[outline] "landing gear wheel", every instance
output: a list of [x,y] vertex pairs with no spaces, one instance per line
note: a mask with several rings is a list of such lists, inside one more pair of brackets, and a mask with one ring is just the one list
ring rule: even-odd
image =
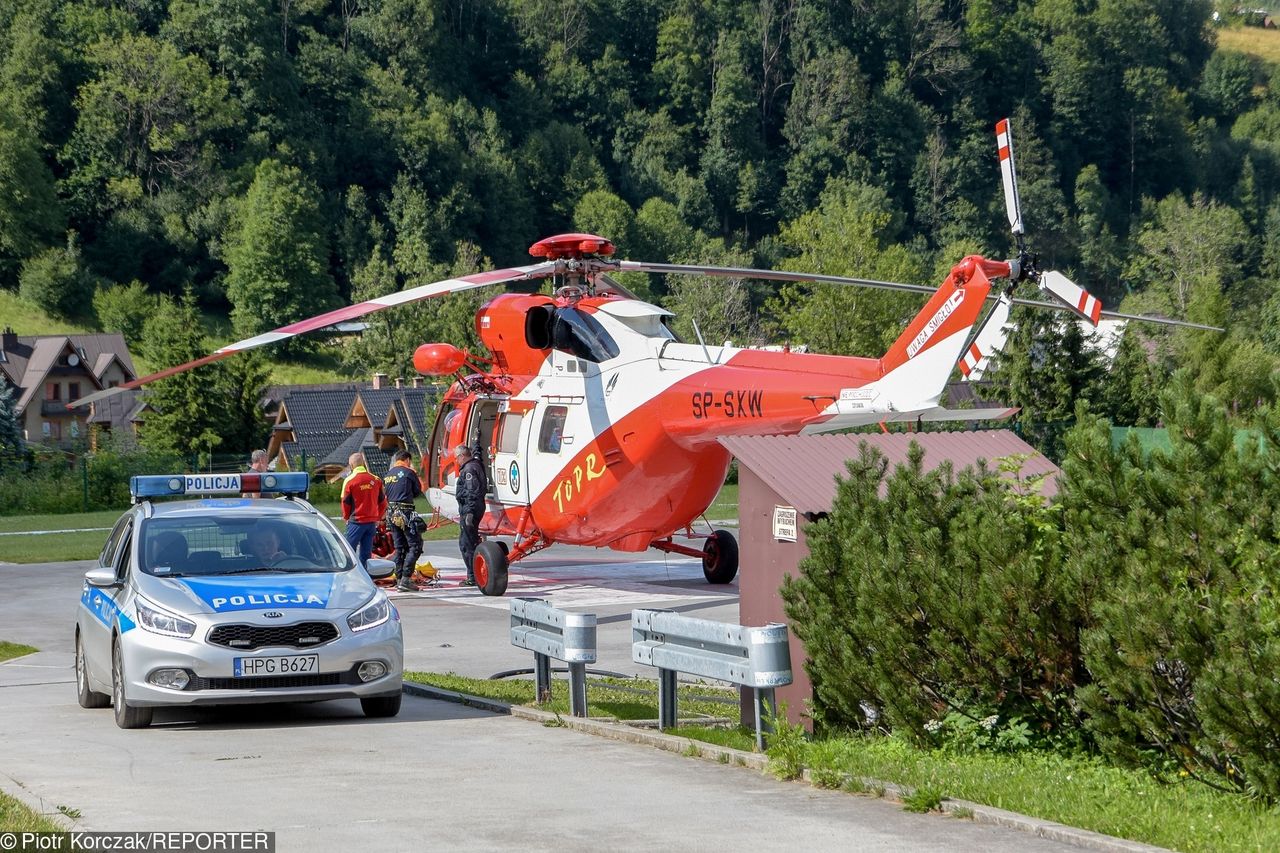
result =
[[397,693],[393,695],[361,698],[360,700],[363,713],[369,718],[396,717],[400,711],[403,693]]
[[90,688],[80,635],[77,631],[75,638],[75,670],[79,704],[82,708],[93,709],[108,707],[111,703],[111,697],[107,694],[95,691]]
[[124,686],[126,681],[119,643],[113,643],[112,662],[112,701],[115,721],[118,727],[125,729],[147,728],[152,723],[153,709],[149,707],[136,707],[128,705],[125,696]]
[[729,584],[736,575],[739,563],[738,543],[732,534],[725,530],[719,529],[714,531],[703,545],[703,563],[704,575],[710,584]]
[[481,592],[487,596],[500,596],[505,593],[508,583],[508,563],[507,556],[500,543],[491,540],[487,540],[479,544],[474,556],[473,565],[475,581]]

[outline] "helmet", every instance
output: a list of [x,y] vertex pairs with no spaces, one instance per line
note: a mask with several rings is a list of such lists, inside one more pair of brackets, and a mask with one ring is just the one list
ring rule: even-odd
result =
[[424,578],[429,579],[435,579],[438,575],[438,571],[430,561],[424,556],[417,561],[415,568],[415,572]]

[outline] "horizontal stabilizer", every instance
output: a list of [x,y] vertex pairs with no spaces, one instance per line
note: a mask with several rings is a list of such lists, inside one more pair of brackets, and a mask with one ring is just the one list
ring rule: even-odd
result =
[[1039,281],[1040,288],[1052,296],[1072,311],[1096,326],[1099,321],[1102,310],[1101,302],[1057,271],[1048,271],[1041,274]]
[[949,409],[936,406],[913,410],[889,412],[859,411],[838,412],[834,414],[814,416],[801,430],[802,434],[818,434],[856,427],[893,422],[918,422],[997,420],[1008,419],[1020,410],[1016,407],[977,409]]
[[951,421],[1002,420],[1012,417],[1019,411],[1020,407],[1008,407],[977,409],[948,409],[939,407],[918,415],[918,419],[926,422]]

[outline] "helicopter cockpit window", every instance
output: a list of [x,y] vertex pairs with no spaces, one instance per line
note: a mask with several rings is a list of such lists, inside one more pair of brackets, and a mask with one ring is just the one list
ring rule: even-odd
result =
[[618,356],[621,351],[612,337],[598,321],[586,313],[570,306],[558,309],[556,318],[552,325],[552,345],[557,349],[588,361],[599,363]]
[[559,453],[562,445],[563,431],[568,409],[564,406],[549,406],[544,415],[539,433],[538,447],[540,452]]

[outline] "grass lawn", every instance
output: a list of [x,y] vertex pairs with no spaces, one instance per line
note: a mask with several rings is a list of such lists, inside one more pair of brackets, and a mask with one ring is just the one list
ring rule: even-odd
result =
[[[406,672],[404,677],[408,680],[462,693],[512,704],[527,705],[565,715],[570,714],[567,677],[559,673],[553,674],[551,702],[540,706],[534,704],[535,685],[532,679],[480,679],[468,678],[449,673]],[[623,720],[656,720],[658,715],[656,682],[639,679],[625,679],[588,677],[587,682],[587,700],[589,715],[596,717],[608,716]],[[681,717],[729,718],[735,727],[739,718],[738,694],[736,689],[709,685],[679,685],[678,711]],[[680,734],[689,734],[683,727]]]
[[[1142,771],[1115,769],[1095,760],[1034,752],[1006,755],[984,753],[960,755],[944,751],[921,750],[895,738],[867,737],[810,742],[803,746],[803,761],[815,778],[831,786],[840,785],[841,773],[912,786],[942,797],[964,799],[1078,827],[1184,851],[1248,851],[1280,849],[1280,810],[1267,810],[1240,796],[1220,793],[1192,780],[1176,785],[1161,784]],[[852,791],[862,789],[856,780],[844,786]]]
[[1280,63],[1280,30],[1270,30],[1259,27],[1225,27],[1216,30],[1219,48],[1236,51],[1249,54],[1269,63]]
[[63,832],[65,828],[38,814],[17,800],[0,792],[0,832]]
[[37,652],[36,648],[23,644],[4,641],[0,641],[0,662]]

